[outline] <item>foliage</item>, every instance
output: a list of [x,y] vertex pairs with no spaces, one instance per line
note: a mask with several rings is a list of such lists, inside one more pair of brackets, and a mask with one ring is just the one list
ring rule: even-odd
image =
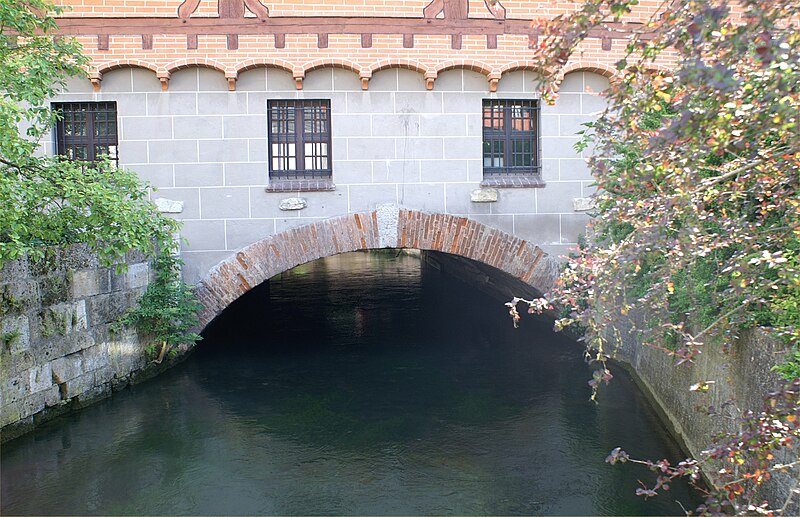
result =
[[49,132],[53,119],[48,102],[65,83],[66,77],[84,74],[82,66],[88,63],[75,39],[54,37],[55,22],[50,14],[62,11],[47,0],[0,2],[0,148],[0,262],[26,255],[34,259],[42,257],[47,246],[85,243],[108,265],[133,248],[152,254],[158,244],[168,242],[178,223],[161,215],[147,199],[147,185],[142,184],[134,173],[119,168],[106,159],[88,163],[41,155],[41,139]]
[[[558,324],[578,323],[585,328],[588,351],[601,365],[592,382],[596,388],[606,375],[605,361],[619,337],[609,330],[633,314],[646,315],[636,328],[644,342],[661,347],[668,338],[677,363],[691,363],[706,346],[729,344],[744,326],[767,324],[796,348],[800,339],[800,279],[797,256],[800,232],[800,33],[797,29],[800,6],[795,0],[742,0],[732,7],[725,0],[667,0],[645,25],[626,27],[632,31],[624,58],[617,63],[618,75],[605,93],[610,106],[592,126],[584,145],[591,146],[590,164],[599,190],[596,215],[587,244],[569,263],[553,301],[570,309],[570,315]],[[551,83],[544,90],[552,91],[560,69],[594,28],[612,29],[638,4],[638,0],[586,0],[583,8],[568,16],[540,22],[539,64]],[[792,445],[790,440],[780,443],[758,438],[747,425],[727,445],[732,458],[767,458],[775,448]],[[719,480],[723,492],[709,497],[725,497],[730,503],[707,504],[700,510],[713,513],[718,508],[739,512],[764,511],[760,504],[744,504],[736,481],[723,476]],[[754,486],[764,482],[765,463],[755,468],[746,459],[738,469]],[[800,354],[794,353],[780,370],[785,375],[796,375],[800,368]],[[757,421],[771,429],[773,410]],[[780,400],[795,405],[796,412],[796,397]]]
[[199,335],[190,330],[199,323],[197,312],[202,308],[194,295],[191,287],[183,282],[180,277],[181,260],[170,253],[166,252],[160,254],[155,262],[155,278],[148,286],[137,307],[130,310],[121,318],[120,323],[133,326],[146,337],[162,345],[162,359],[165,352],[174,351],[177,345],[186,344],[193,344],[200,339]]
[[[148,199],[147,186],[132,172],[118,167],[106,158],[91,162],[70,161],[61,157],[42,156],[41,140],[50,130],[54,117],[48,104],[70,76],[81,76],[88,61],[81,53],[80,45],[73,39],[53,36],[56,26],[52,15],[63,11],[48,0],[21,0],[0,3],[0,153],[0,263],[25,255],[34,260],[44,257],[48,246],[84,243],[107,265],[115,263],[129,251],[135,249],[150,255],[162,252],[156,259],[156,279],[148,288],[138,308],[127,315],[127,321],[166,345],[162,351],[176,344],[196,341],[199,337],[188,329],[197,322],[195,314],[199,307],[189,287],[180,280],[178,260],[171,255],[174,249],[173,235],[179,228],[179,222],[162,215]],[[43,333],[63,332],[66,322],[63,315],[48,312]]]

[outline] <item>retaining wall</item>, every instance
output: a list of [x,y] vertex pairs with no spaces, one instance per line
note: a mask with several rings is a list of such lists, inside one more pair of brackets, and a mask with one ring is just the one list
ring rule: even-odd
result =
[[[748,409],[758,413],[763,405],[763,396],[781,384],[780,376],[770,369],[778,363],[786,350],[782,343],[762,329],[756,328],[742,332],[733,342],[729,352],[723,352],[719,346],[707,345],[692,365],[676,365],[673,357],[663,351],[643,345],[628,333],[614,357],[627,364],[642,387],[654,400],[663,417],[694,458],[701,458],[703,449],[711,446],[715,437],[721,433],[739,431],[739,415]],[[770,502],[770,506],[780,508],[800,479],[795,475],[777,473],[765,486],[762,496]],[[704,381],[713,381],[708,391],[691,391],[689,386]],[[788,450],[775,461],[787,463],[797,458],[795,452]],[[800,504],[794,500],[783,515],[800,515]],[[707,411],[710,407],[722,415],[710,416]],[[702,467],[708,472],[718,467],[707,464]]]
[[111,331],[111,324],[141,297],[152,276],[151,265],[141,254],[131,253],[126,257],[127,271],[119,274],[112,268],[100,267],[96,257],[80,245],[67,249],[49,250],[45,259],[36,261],[22,259],[5,263],[0,270],[0,424],[2,441],[6,441],[28,430],[42,421],[71,408],[82,406],[109,395],[115,389],[123,387],[147,365],[144,349],[134,330],[125,330],[115,333]]

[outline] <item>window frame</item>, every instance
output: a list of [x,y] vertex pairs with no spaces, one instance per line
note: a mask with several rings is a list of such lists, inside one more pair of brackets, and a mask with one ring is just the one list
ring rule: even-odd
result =
[[[269,99],[267,103],[268,157],[268,176],[271,181],[288,181],[305,180],[330,181],[332,177],[332,168],[331,99]],[[326,152],[310,156],[312,160],[323,160],[327,167],[321,168],[306,168],[306,157],[305,149],[307,144],[326,144]],[[277,118],[277,127],[281,128],[281,122],[286,122],[285,132],[274,131],[273,116],[282,108],[291,112],[294,117]],[[274,144],[294,145],[294,155],[275,156],[273,149]],[[294,159],[295,168],[275,169],[276,160],[283,160],[286,166]],[[324,113],[324,117],[311,119],[311,131],[305,131],[309,116],[315,113]],[[294,134],[288,130],[290,120],[294,128]],[[317,130],[316,123],[322,123],[322,130]]]
[[[483,99],[481,115],[482,127],[482,166],[484,183],[498,182],[501,186],[504,181],[528,180],[528,184],[515,186],[540,186],[541,182],[542,163],[541,154],[541,107],[539,99],[492,99]],[[514,165],[514,156],[530,155],[531,165]],[[526,120],[530,120],[530,129],[514,129],[515,121],[522,121],[523,127]],[[502,159],[502,165],[487,165],[487,160]],[[529,150],[517,151],[519,142],[524,147],[526,141],[529,145]],[[502,128],[495,128],[494,120],[502,119]],[[515,113],[516,108],[520,108],[519,114]],[[501,145],[494,146],[493,142]],[[497,147],[502,150],[496,152]]]
[[[91,162],[97,161],[99,157],[98,148],[103,146],[109,150],[107,155],[112,162],[119,165],[119,131],[117,101],[80,101],[78,102],[51,102],[51,111],[59,114],[54,127],[54,141],[56,154],[75,160]],[[67,136],[66,131],[67,124],[75,124],[78,119],[76,115],[80,113],[86,107],[85,134]],[[74,149],[86,146],[86,156],[82,158],[75,158]],[[104,134],[95,134],[95,128],[100,127],[101,122],[105,122],[107,130]],[[116,148],[116,152],[112,157],[110,150],[112,146]],[[99,115],[105,115],[105,121],[99,120]],[[113,132],[107,131],[113,127]],[[71,156],[69,150],[74,150]]]

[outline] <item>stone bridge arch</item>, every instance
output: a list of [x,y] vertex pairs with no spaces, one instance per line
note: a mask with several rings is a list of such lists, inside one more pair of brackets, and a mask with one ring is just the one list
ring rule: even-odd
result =
[[197,284],[196,292],[203,308],[200,314],[200,325],[202,329],[241,295],[275,275],[301,264],[321,258],[352,251],[385,248],[411,248],[448,253],[489,265],[514,277],[543,293],[551,288],[559,270],[558,262],[532,243],[470,219],[441,213],[428,213],[388,204],[378,206],[375,211],[343,215],[288,230],[262,239],[240,250],[218,264]]

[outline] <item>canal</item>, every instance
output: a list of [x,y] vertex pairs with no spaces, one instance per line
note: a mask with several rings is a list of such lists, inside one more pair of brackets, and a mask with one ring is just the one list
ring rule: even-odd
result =
[[202,515],[215,514],[480,515],[658,515],[683,513],[677,501],[692,509],[696,502],[685,484],[675,483],[670,492],[648,500],[634,495],[639,479],[652,483],[653,473],[634,465],[610,466],[603,461],[611,449],[620,445],[636,457],[678,459],[680,451],[632,380],[620,370],[597,406],[589,401],[591,368],[584,363],[580,346],[530,319],[514,330],[502,303],[444,275],[420,267],[418,257],[382,253],[353,253],[316,261],[280,275],[236,301],[206,332],[204,340],[189,359],[160,377],[115,394],[113,398],[48,423],[32,433],[2,445],[0,508],[3,515]]

